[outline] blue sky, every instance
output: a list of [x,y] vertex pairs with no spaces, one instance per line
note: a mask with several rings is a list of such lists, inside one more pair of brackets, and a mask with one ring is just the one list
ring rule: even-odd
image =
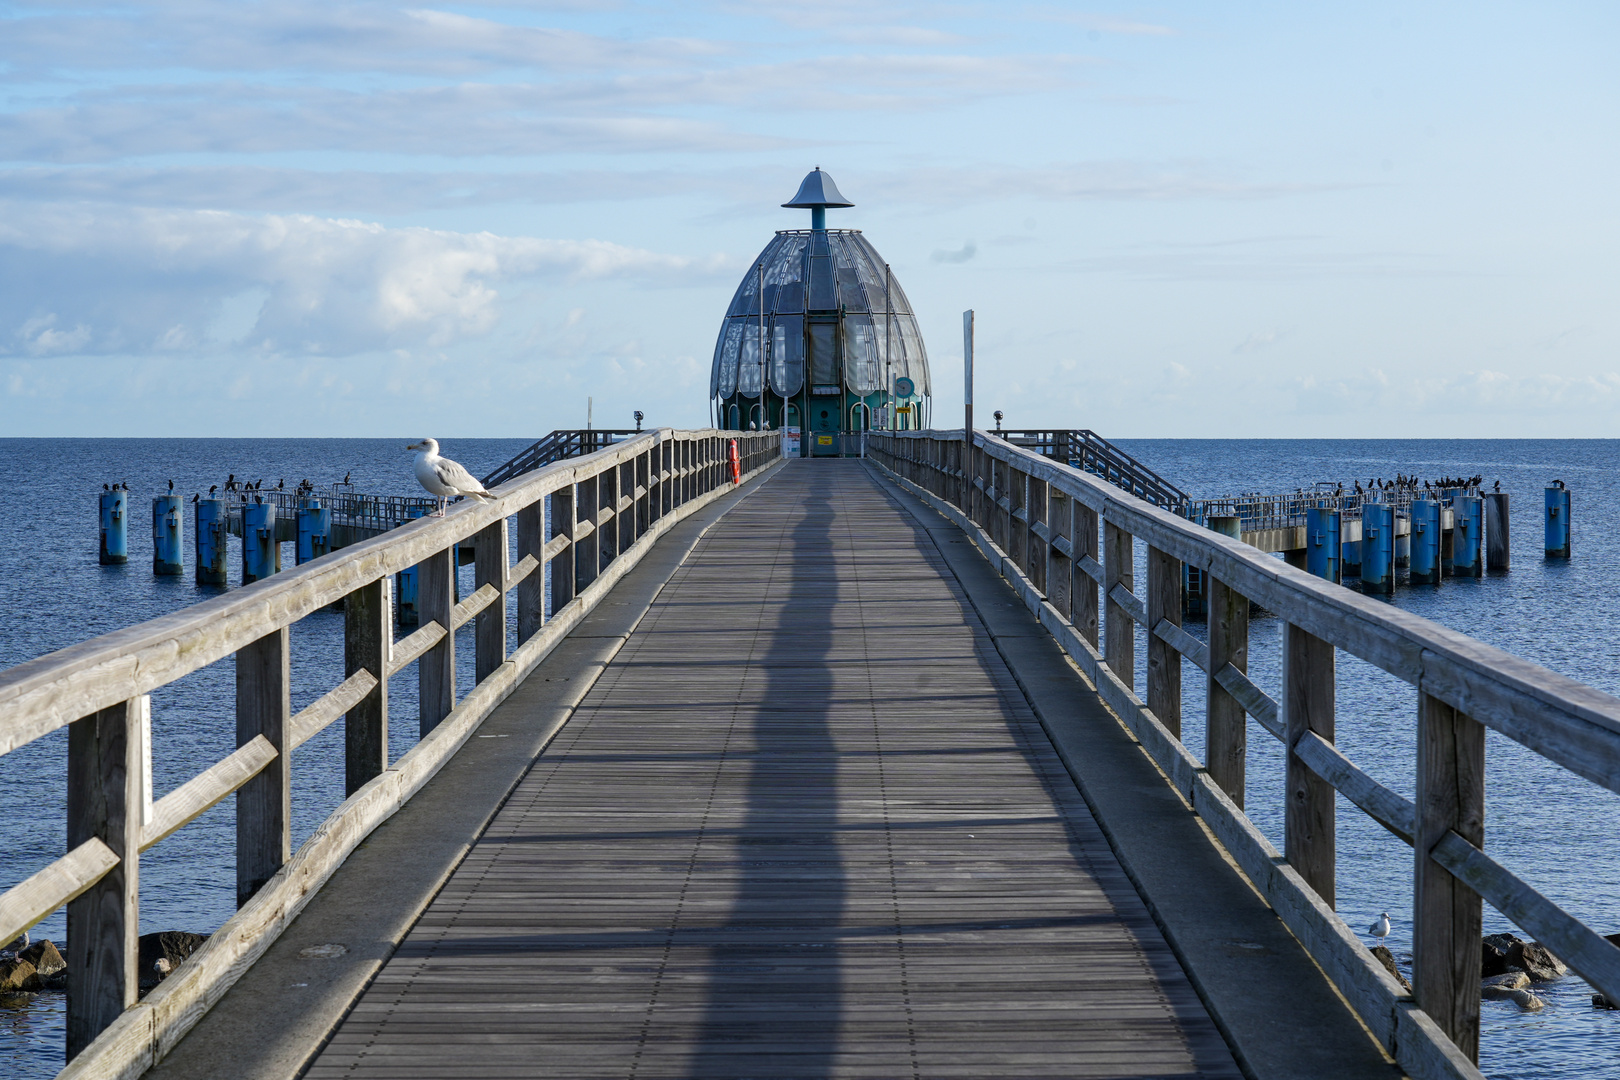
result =
[[704,423],[709,356],[734,285],[775,228],[803,227],[805,212],[779,209],[811,166],[825,167],[857,207],[832,213],[832,225],[862,228],[893,266],[922,318],[943,422],[960,414],[961,310],[977,310],[978,409],[1002,408],[1015,426],[1086,426],[1112,436],[1620,436],[1616,8],[1595,4],[1120,5],[892,3],[605,4],[135,3],[0,3],[0,432],[13,435],[346,435],[529,436],[580,423],[593,396],[598,424]]

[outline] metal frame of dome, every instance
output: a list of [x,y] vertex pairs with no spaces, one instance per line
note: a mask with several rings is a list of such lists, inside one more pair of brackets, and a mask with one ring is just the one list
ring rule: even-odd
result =
[[[911,379],[916,390],[904,415],[888,414],[908,427],[919,427],[931,395],[931,381],[921,333],[907,296],[878,252],[859,230],[813,229],[776,232],[739,284],[718,334],[711,370],[710,397],[717,407],[719,427],[743,428],[759,419],[762,372],[765,377],[764,418],[771,427],[804,422],[815,401],[818,420],[837,398],[837,433],[865,428],[881,407],[898,405],[891,394],[899,378]],[[812,209],[813,225],[819,225],[825,208],[852,206],[819,167],[806,177],[790,207]],[[762,371],[760,345],[763,321],[768,370]]]

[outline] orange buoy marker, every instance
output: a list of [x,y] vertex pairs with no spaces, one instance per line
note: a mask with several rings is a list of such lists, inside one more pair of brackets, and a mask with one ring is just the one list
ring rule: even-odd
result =
[[729,456],[733,482],[740,485],[741,476],[738,444],[736,440],[730,440],[729,449]]

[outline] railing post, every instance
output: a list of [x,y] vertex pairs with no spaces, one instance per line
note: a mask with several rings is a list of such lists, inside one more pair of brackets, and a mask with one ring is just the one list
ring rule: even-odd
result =
[[1430,858],[1433,848],[1452,830],[1477,847],[1484,846],[1485,733],[1483,725],[1436,698],[1419,691],[1414,896],[1414,985],[1417,1003],[1468,1057],[1477,1063],[1479,1053],[1482,907],[1481,897]]
[[530,555],[542,564],[518,584],[516,591],[517,613],[517,640],[520,645],[528,640],[543,627],[545,620],[545,585],[547,573],[544,563],[545,531],[544,512],[548,497],[543,496],[517,512],[516,556],[519,561]]
[[1306,882],[1331,909],[1336,903],[1335,793],[1333,787],[1304,764],[1293,752],[1299,741],[1308,731],[1331,743],[1335,737],[1335,651],[1332,645],[1292,624],[1285,624],[1283,648],[1283,719],[1288,750],[1286,769],[1285,856]]
[[69,724],[66,846],[69,851],[94,838],[103,841],[121,858],[119,864],[67,905],[67,964],[71,975],[67,1005],[66,1058],[71,1061],[137,999],[139,843],[147,794],[144,779],[147,699],[136,697]]
[[391,591],[392,576],[388,575],[347,594],[344,605],[345,633],[345,676],[349,677],[364,669],[377,677],[378,685],[347,712],[345,720],[345,789],[347,797],[388,768],[388,670],[392,640],[393,618]]
[[290,639],[288,627],[279,628],[236,652],[236,746],[243,746],[262,735],[278,753],[268,765],[239,789],[236,796],[236,867],[238,908],[247,902],[290,858],[290,774],[286,740],[290,711]]
[[1180,653],[1153,632],[1162,619],[1178,626],[1182,622],[1181,589],[1181,562],[1150,544],[1147,554],[1147,706],[1178,740],[1181,735],[1182,673]]
[[426,737],[453,710],[455,703],[455,634],[452,629],[455,568],[453,564],[453,548],[447,548],[426,558],[418,566],[418,604],[420,624],[436,622],[448,631],[438,643],[421,656],[419,663],[419,699],[420,703],[419,736]]
[[1098,528],[1098,513],[1077,499],[1071,499],[1072,541],[1074,558],[1069,616],[1071,622],[1094,649],[1099,645],[1099,584],[1091,574],[1082,568],[1080,561],[1083,556],[1099,563]]
[[1045,572],[1048,599],[1056,610],[1067,615],[1070,609],[1073,567],[1071,558],[1058,547],[1058,542],[1067,539],[1073,551],[1072,518],[1069,496],[1060,489],[1047,485],[1047,522],[1053,541],[1046,546],[1047,554]]
[[549,561],[549,572],[551,599],[551,612],[553,616],[575,597],[577,580],[576,555],[577,544],[574,540],[577,530],[576,505],[576,490],[574,484],[569,484],[550,494],[550,508],[551,516],[550,533],[552,537],[565,536],[571,541]]
[[1126,608],[1116,603],[1111,594],[1116,585],[1121,585],[1128,591],[1132,591],[1134,582],[1134,544],[1132,535],[1105,519],[1104,598],[1106,617],[1105,658],[1109,667],[1126,686],[1134,689],[1134,622]]
[[1222,581],[1212,576],[1207,579],[1209,587],[1208,625],[1209,667],[1206,701],[1206,764],[1211,778],[1241,810],[1244,805],[1246,752],[1246,721],[1244,707],[1220,685],[1215,676],[1229,663],[1240,672],[1247,673],[1249,600]]
[[[1027,474],[1009,464],[1006,468],[1008,507],[1006,516],[1008,551],[1014,563],[1028,574],[1030,569],[1029,534],[1028,523],[1029,513],[1028,496],[1029,478]],[[1017,515],[1020,510],[1024,511],[1025,521],[1020,521]]]
[[598,523],[600,506],[599,475],[578,479],[576,491],[576,515],[580,522],[589,523],[592,527],[587,535],[576,540],[574,547],[575,592],[581,591],[595,579],[600,566],[601,529]]
[[[1028,496],[1026,508],[1028,516],[1026,570],[1037,590],[1045,596],[1048,592],[1047,572],[1051,549],[1050,542],[1051,530],[1048,518],[1048,484],[1044,481],[1029,475],[1026,479]],[[1047,533],[1047,539],[1042,539],[1040,532]]]
[[475,590],[486,584],[492,585],[497,591],[497,598],[475,616],[475,680],[480,682],[496,671],[506,659],[508,542],[508,520],[504,516],[474,535]]

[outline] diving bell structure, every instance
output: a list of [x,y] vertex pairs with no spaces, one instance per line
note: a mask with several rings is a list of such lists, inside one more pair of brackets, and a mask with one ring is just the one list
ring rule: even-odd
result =
[[817,168],[805,178],[794,198],[782,206],[811,210],[811,229],[778,231],[741,281],[721,327],[713,359],[710,390],[718,426],[725,429],[798,428],[803,456],[834,456],[859,452],[859,442],[848,436],[870,429],[914,429],[927,426],[931,384],[923,341],[908,299],[881,256],[859,230],[825,228],[826,209],[851,207],[829,175]]

